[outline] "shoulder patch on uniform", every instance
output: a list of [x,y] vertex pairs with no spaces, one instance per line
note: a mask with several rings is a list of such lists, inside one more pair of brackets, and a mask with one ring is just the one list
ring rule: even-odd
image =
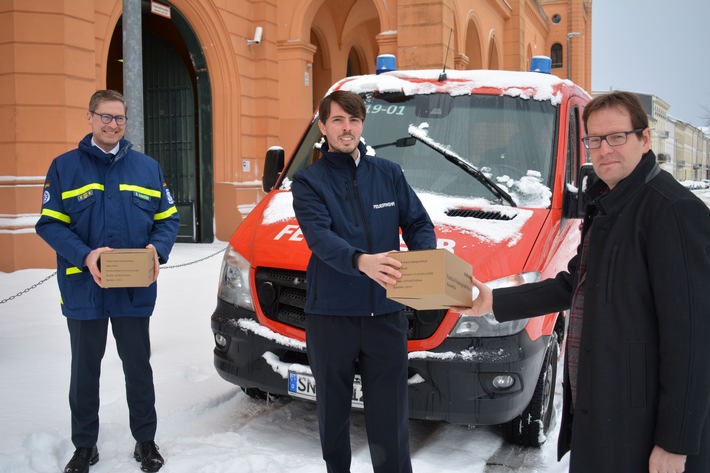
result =
[[169,204],[172,205],[174,204],[174,200],[168,188],[166,187],[165,186],[165,191],[167,198]]
[[43,205],[47,204],[50,200],[51,197],[49,191],[45,190],[43,194]]

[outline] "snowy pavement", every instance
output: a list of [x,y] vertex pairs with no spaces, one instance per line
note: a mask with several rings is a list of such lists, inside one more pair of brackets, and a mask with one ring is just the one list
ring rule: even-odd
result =
[[[209,320],[216,303],[216,287],[221,260],[221,254],[194,264],[161,270],[158,303],[151,324],[152,347],[159,423],[156,439],[167,462],[161,473],[308,473],[325,471],[320,453],[314,404],[282,398],[269,404],[248,398],[239,388],[219,378],[213,366],[213,343]],[[56,279],[51,278],[44,284],[0,305],[0,425],[3,431],[0,446],[0,473],[59,473],[72,455],[68,401],[69,345],[65,319],[60,312]],[[556,462],[556,428],[540,450],[506,446],[496,428],[455,426],[444,422],[411,421],[412,460],[415,473],[465,472],[470,473],[566,473],[568,461]],[[133,441],[130,435],[122,371],[113,340],[110,336],[101,379],[101,430],[98,445],[101,461],[90,468],[92,473],[141,471],[132,456]],[[18,293],[50,275],[52,270],[31,269],[0,274],[0,301]],[[352,414],[353,473],[372,472],[362,413]],[[225,247],[224,241],[211,244],[176,244],[168,267],[203,259]],[[559,412],[560,388],[558,383],[556,401]],[[706,199],[710,191],[700,191],[698,195]]]

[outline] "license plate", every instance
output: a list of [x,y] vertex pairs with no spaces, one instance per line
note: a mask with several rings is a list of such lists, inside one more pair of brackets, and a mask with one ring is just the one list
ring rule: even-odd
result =
[[[289,371],[288,391],[291,396],[312,401],[316,401],[316,385],[314,377],[309,374]],[[363,409],[363,396],[360,375],[355,375],[353,386],[352,407]]]

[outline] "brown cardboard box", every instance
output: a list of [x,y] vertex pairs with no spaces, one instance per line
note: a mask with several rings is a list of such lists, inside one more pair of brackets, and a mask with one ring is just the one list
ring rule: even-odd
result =
[[396,286],[387,286],[387,297],[418,310],[442,309],[452,306],[470,306],[472,302],[472,286],[471,281],[472,265],[445,249],[435,249],[389,253],[391,257],[403,263],[399,271],[403,274]]
[[102,286],[106,288],[129,287],[146,287],[153,283],[154,273],[154,249],[150,248],[144,248],[142,249],[115,249],[110,252],[105,252],[100,255],[100,266],[102,278]]

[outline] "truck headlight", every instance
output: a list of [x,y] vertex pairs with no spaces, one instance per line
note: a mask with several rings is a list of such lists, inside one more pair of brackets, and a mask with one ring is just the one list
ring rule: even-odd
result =
[[218,291],[218,297],[222,300],[231,304],[237,306],[253,311],[254,309],[251,293],[249,273],[250,269],[250,265],[248,261],[232,247],[228,246],[224,256],[220,276]]
[[[518,333],[524,329],[529,319],[528,318],[507,322],[500,322],[496,321],[492,313],[488,313],[481,316],[471,316],[462,314],[449,336],[453,338],[478,337],[496,337],[512,335]],[[531,282],[536,282],[540,280],[540,273],[536,272],[530,272],[511,276],[488,282],[485,284],[492,289],[515,286]],[[478,291],[474,286],[473,291],[473,298],[478,297]]]

